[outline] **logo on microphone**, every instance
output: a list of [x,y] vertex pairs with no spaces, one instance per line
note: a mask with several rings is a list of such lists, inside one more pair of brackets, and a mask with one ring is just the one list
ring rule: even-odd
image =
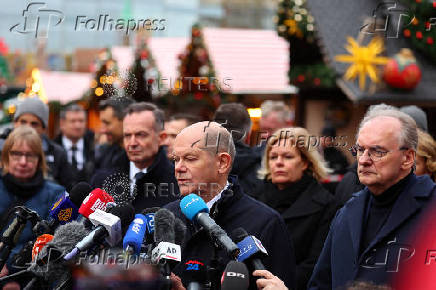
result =
[[53,206],[51,210],[53,211],[54,209],[58,207],[61,202],[64,198],[63,195]]
[[205,265],[201,262],[194,260],[189,260],[189,261],[185,263],[186,267],[186,270],[189,271],[193,270],[196,271],[200,270],[200,266],[204,266]]
[[103,202],[98,198],[91,207],[91,210],[96,211],[94,210],[99,209],[105,211],[106,207],[106,204]]
[[228,277],[236,277],[240,278],[245,279],[245,275],[241,273],[233,272],[227,272],[226,275]]
[[61,210],[58,215],[58,220],[61,221],[67,222],[68,221],[71,219],[73,210],[72,208],[68,208]]

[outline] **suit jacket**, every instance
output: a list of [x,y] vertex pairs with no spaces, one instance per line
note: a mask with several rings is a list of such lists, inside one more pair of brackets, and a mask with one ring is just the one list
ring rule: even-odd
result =
[[[306,177],[308,184],[304,183],[305,187],[302,192],[291,192],[295,186],[279,193],[277,187],[267,180],[259,191],[258,199],[277,210],[279,206],[275,207],[272,205],[278,203],[273,198],[279,194],[298,194],[296,201],[281,213],[281,215],[290,233],[296,251],[297,277],[297,287],[294,289],[306,289],[307,284],[319,255],[322,249],[329,230],[329,225],[335,214],[337,208],[335,204],[333,196],[325,189],[312,177]],[[282,205],[284,207],[289,205]]]
[[[180,197],[180,193],[174,173],[174,165],[167,159],[165,150],[161,146],[152,164],[147,169],[147,173],[136,181],[136,190],[137,194],[132,204],[134,206],[136,213],[140,213],[144,208],[160,207],[179,198]],[[117,173],[121,173],[129,176],[130,162],[126,153],[117,155],[119,156],[113,162],[117,165],[115,168],[98,170],[91,180],[91,185],[94,187],[102,187],[106,178]]]
[[395,202],[386,222],[366,249],[360,250],[360,245],[362,238],[362,230],[371,193],[366,188],[354,195],[337,213],[333,221],[327,238],[308,285],[308,289],[334,289],[338,287],[345,286],[348,282],[357,280],[370,281],[377,284],[383,284],[390,283],[390,277],[392,273],[401,271],[402,263],[406,263],[412,256],[413,247],[407,243],[409,235],[416,227],[426,207],[434,201],[436,186],[428,176],[418,176],[412,175],[409,181]]
[[[239,184],[236,176],[230,176],[228,181],[232,184],[229,189],[223,192],[221,197],[212,208],[210,215],[215,221],[231,237],[234,230],[239,227],[244,228],[248,233],[257,237],[262,243],[268,253],[268,257],[262,260],[266,269],[270,270],[273,274],[278,276],[290,289],[294,289],[295,283],[295,264],[294,249],[289,234],[283,221],[279,214],[275,211],[262,203],[257,201],[245,194]],[[202,260],[208,266],[215,265],[218,271],[209,278],[214,281],[219,280],[226,265],[230,260],[225,251],[221,250],[216,251],[208,233],[202,229],[198,228],[182,214],[179,204],[180,200],[171,203],[166,206],[171,211],[187,225],[187,229],[182,247],[182,260],[196,257]],[[183,269],[184,263],[181,263],[172,271],[184,280]],[[249,289],[257,289],[256,284],[251,284]],[[212,261],[215,255],[216,266]]]
[[[82,169],[76,172],[77,177],[77,181],[84,181],[88,182],[93,175],[95,170],[95,161],[94,138],[94,134],[92,131],[88,130],[83,138],[84,138],[84,164]],[[53,139],[53,141],[62,146],[63,146],[66,151],[69,149],[64,146],[62,139],[63,135],[59,134],[58,136]]]

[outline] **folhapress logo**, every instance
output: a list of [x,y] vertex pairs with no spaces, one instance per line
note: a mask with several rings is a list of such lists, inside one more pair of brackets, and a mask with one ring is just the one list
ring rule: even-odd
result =
[[49,29],[60,24],[64,19],[64,15],[61,11],[52,9],[47,9],[46,3],[42,2],[33,2],[28,4],[27,8],[23,11],[22,15],[24,19],[22,23],[18,23],[14,25],[10,28],[10,31],[22,34],[30,34],[34,32],[35,38],[47,38]]

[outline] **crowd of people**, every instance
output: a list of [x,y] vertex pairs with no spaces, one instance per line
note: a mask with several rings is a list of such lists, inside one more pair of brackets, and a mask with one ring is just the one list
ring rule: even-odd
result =
[[[429,133],[425,113],[416,106],[398,108],[381,104],[369,108],[356,133],[356,143],[350,150],[356,161],[350,165],[344,154],[332,145],[310,146],[311,133],[304,128],[291,126],[290,110],[281,101],[265,101],[261,108],[260,130],[262,138],[251,138],[252,122],[244,105],[238,103],[222,104],[216,111],[211,121],[183,113],[166,116],[164,111],[152,103],[136,102],[128,98],[115,98],[102,101],[99,106],[100,130],[94,133],[87,128],[87,112],[76,103],[65,107],[60,114],[60,134],[52,140],[47,136],[49,113],[47,105],[37,98],[26,98],[18,105],[13,121],[14,128],[1,143],[0,214],[2,231],[10,221],[11,211],[20,204],[35,211],[44,219],[58,196],[81,181],[88,182],[92,188],[102,187],[113,174],[123,174],[129,181],[128,195],[135,210],[139,214],[146,208],[165,207],[186,224],[187,230],[182,246],[182,258],[201,257],[206,263],[215,265],[215,275],[209,278],[216,284],[230,259],[223,249],[217,250],[207,233],[183,215],[179,207],[180,198],[194,192],[206,202],[212,218],[229,234],[241,227],[261,241],[269,255],[262,260],[267,270],[256,270],[250,288],[269,289],[334,289],[342,287],[360,289],[356,281],[390,286],[393,277],[400,272],[401,250],[395,257],[393,248],[409,243],[410,235],[419,224],[427,208],[432,208],[436,191],[436,142]],[[11,256],[19,251],[33,236],[31,226],[27,225]],[[333,187],[322,182],[331,174],[343,174],[343,180]],[[329,125],[320,133],[324,137],[336,137],[336,129]],[[173,268],[174,281],[184,280],[182,267]],[[15,270],[11,258],[2,270],[2,275]],[[184,288],[179,282],[173,288]],[[256,139],[255,146],[249,145]]]

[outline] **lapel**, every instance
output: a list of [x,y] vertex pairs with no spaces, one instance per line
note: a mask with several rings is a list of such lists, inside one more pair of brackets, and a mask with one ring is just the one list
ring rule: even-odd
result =
[[[416,176],[412,174],[411,179],[406,186],[403,191],[399,196],[393,207],[385,225],[381,229],[373,241],[369,245],[367,249],[363,252],[362,257],[364,257],[367,251],[368,251],[384,238],[396,229],[407,220],[421,208],[422,204],[417,202],[416,197],[427,197],[430,195],[432,187],[429,187],[428,188],[424,178],[419,180],[423,182],[419,182]],[[410,189],[413,187],[413,190]]]
[[354,253],[354,257],[359,257],[360,241],[361,241],[363,221],[365,214],[366,205],[368,201],[369,197],[369,192],[366,187],[362,191],[353,194],[353,199],[344,206],[350,214],[346,217],[350,232]]
[[297,200],[293,203],[291,207],[284,211],[282,214],[283,219],[290,219],[303,216],[309,215],[317,212],[321,210],[325,207],[326,203],[326,197],[323,196],[323,193],[320,188],[317,188],[317,183],[311,183],[309,187],[301,193]]

